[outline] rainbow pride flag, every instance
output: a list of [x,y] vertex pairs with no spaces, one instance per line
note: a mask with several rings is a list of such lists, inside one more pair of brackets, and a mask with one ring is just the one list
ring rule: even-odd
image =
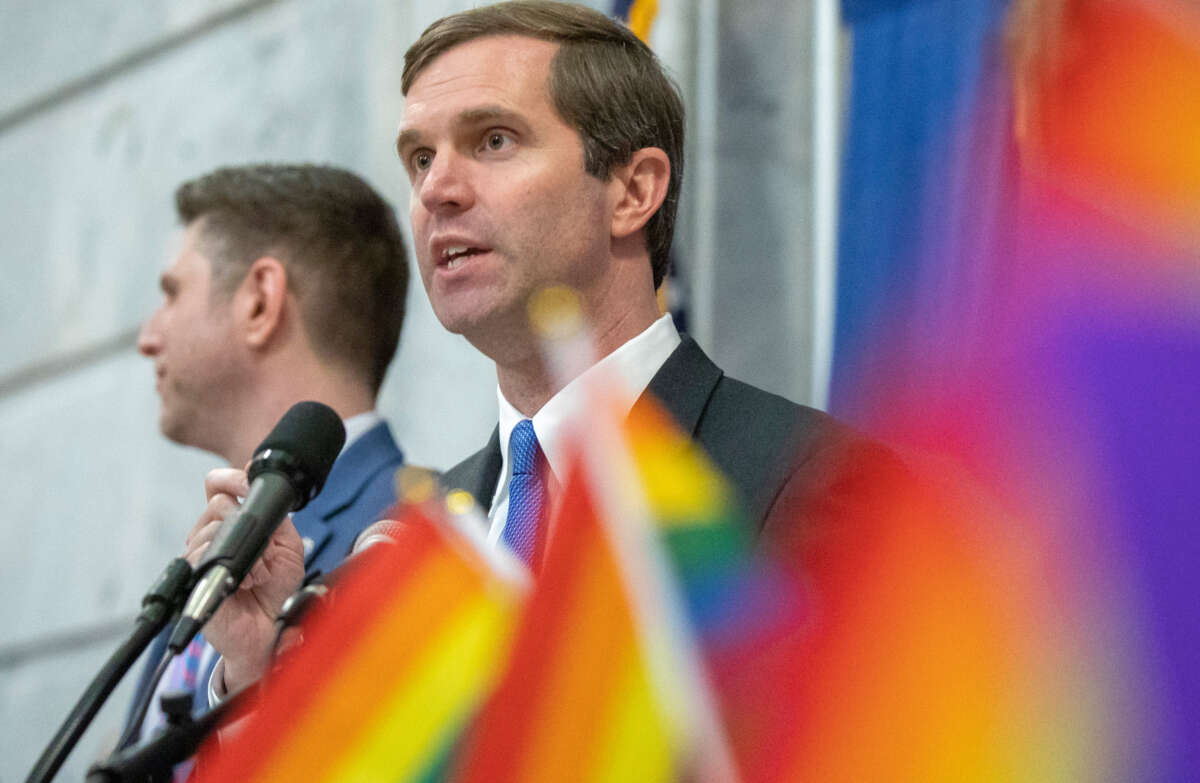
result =
[[593,425],[555,517],[542,572],[517,636],[509,671],[471,729],[452,779],[458,781],[615,780],[771,780],[768,774],[747,777],[780,756],[779,742],[794,742],[795,675],[799,665],[793,640],[804,631],[802,593],[791,575],[762,558],[725,478],[652,400],[641,400],[622,425],[615,417],[608,432],[619,436],[606,444]]
[[1087,2],[1063,0],[1056,21],[1040,23],[1053,29],[1044,32],[1033,22],[1020,32],[1030,39],[1018,72],[1018,137],[1027,171],[1148,234],[1200,247],[1200,9],[1193,3],[1170,0],[1125,0],[1121,2]]
[[[949,2],[879,2],[855,21],[856,64],[851,161],[842,225],[845,234],[833,405],[842,416],[902,447],[930,485],[896,503],[892,514],[814,577],[814,624],[808,652],[802,752],[790,773],[815,779],[859,778],[1062,780],[1189,780],[1200,762],[1200,629],[1195,616],[1200,421],[1194,404],[1200,383],[1200,157],[1200,28],[1195,4],[1182,0],[965,0]],[[870,239],[883,253],[855,252]]]
[[632,409],[625,426],[627,442],[650,518],[685,601],[692,629],[705,641],[718,644],[723,638],[745,632],[764,609],[773,611],[781,596],[768,596],[773,586],[754,547],[753,534],[727,482],[699,447],[680,431],[664,410],[645,398]]
[[371,546],[342,567],[350,570],[332,594],[335,602],[319,609],[303,625],[304,643],[288,656],[231,740],[206,744],[198,760],[199,781],[416,781],[441,779],[444,764],[462,729],[499,675],[523,597],[520,586],[497,577],[483,557],[446,522],[436,520],[418,506],[405,505],[397,516],[404,526],[403,546]]
[[[724,482],[699,449],[656,406],[639,404],[628,418],[628,440],[651,515],[679,583],[740,779],[757,783],[809,780],[1092,780],[1123,767],[1080,741],[1106,731],[1105,712],[1085,709],[1065,696],[1073,688],[1094,695],[1105,676],[1119,670],[1120,655],[1098,656],[1088,646],[1106,640],[1080,635],[1079,608],[1049,565],[1067,565],[1066,551],[1028,519],[990,503],[987,492],[964,476],[918,464],[906,482],[876,487],[886,499],[871,518],[847,521],[856,529],[839,531],[802,563],[781,563],[757,547]],[[1078,661],[1077,676],[1048,682],[1043,673]]]
[[587,781],[669,781],[677,779],[680,739],[659,699],[617,558],[600,521],[596,502],[580,469],[569,478],[540,574],[517,635],[509,667],[467,736],[452,779],[460,783],[564,780]]
[[678,429],[668,414],[650,400],[643,399],[631,410],[625,429],[630,452],[656,533],[686,608],[690,640],[703,666],[706,687],[711,688],[719,734],[714,741],[727,743],[730,766],[743,782],[777,780],[778,763],[796,743],[794,727],[798,706],[800,673],[805,667],[799,642],[807,633],[808,615],[805,589],[792,570],[784,568],[757,547],[753,532],[728,483],[701,449]]

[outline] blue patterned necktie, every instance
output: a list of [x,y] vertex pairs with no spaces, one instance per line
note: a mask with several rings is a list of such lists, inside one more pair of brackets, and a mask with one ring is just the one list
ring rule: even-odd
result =
[[528,565],[532,562],[535,551],[539,522],[545,502],[546,493],[542,469],[544,457],[530,420],[526,419],[518,423],[511,433],[509,444],[509,454],[512,467],[507,518],[501,540]]

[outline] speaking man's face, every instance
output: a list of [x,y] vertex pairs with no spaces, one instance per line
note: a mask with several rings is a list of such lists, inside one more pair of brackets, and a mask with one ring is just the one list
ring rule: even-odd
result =
[[170,440],[211,451],[219,447],[216,436],[235,401],[237,378],[231,297],[213,292],[212,263],[203,250],[199,225],[195,222],[184,232],[180,249],[160,278],[163,297],[161,304],[144,324],[138,338],[138,351],[154,361],[157,392],[160,396],[160,429]]
[[603,287],[609,259],[613,187],[585,172],[583,145],[578,133],[558,116],[548,90],[549,68],[558,44],[519,36],[491,36],[464,43],[441,54],[420,73],[409,90],[397,146],[412,185],[411,218],[420,274],[435,313],[447,330],[463,334],[480,349],[498,359],[492,350],[526,331],[525,306],[530,293],[548,284],[568,284],[584,294]]

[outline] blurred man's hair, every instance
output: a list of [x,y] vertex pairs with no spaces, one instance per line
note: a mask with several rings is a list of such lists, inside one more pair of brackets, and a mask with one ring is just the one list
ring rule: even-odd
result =
[[405,312],[408,272],[403,242],[393,208],[362,179],[347,171],[323,165],[261,165],[222,168],[179,186],[175,197],[178,214],[185,226],[198,222],[201,242],[213,265],[213,296],[230,297],[256,259],[269,255],[278,259],[287,270],[289,290],[297,297],[304,329],[318,355],[324,360],[362,370],[364,380],[377,392],[396,349]]

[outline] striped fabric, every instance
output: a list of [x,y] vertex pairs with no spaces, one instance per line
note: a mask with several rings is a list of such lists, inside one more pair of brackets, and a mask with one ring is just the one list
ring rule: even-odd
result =
[[372,546],[346,566],[353,569],[335,593],[336,603],[313,616],[303,627],[305,642],[285,662],[263,700],[232,741],[206,745],[200,760],[200,781],[414,781],[434,779],[461,730],[499,672],[519,604],[519,591],[493,576],[483,561],[444,524],[437,524],[410,507],[400,516],[407,530],[403,546]]
[[577,471],[565,484],[564,497],[544,566],[517,634],[510,665],[468,736],[453,779],[462,783],[507,783],[559,780],[590,781],[673,781],[677,764],[671,734],[656,700],[620,573],[585,481]]

